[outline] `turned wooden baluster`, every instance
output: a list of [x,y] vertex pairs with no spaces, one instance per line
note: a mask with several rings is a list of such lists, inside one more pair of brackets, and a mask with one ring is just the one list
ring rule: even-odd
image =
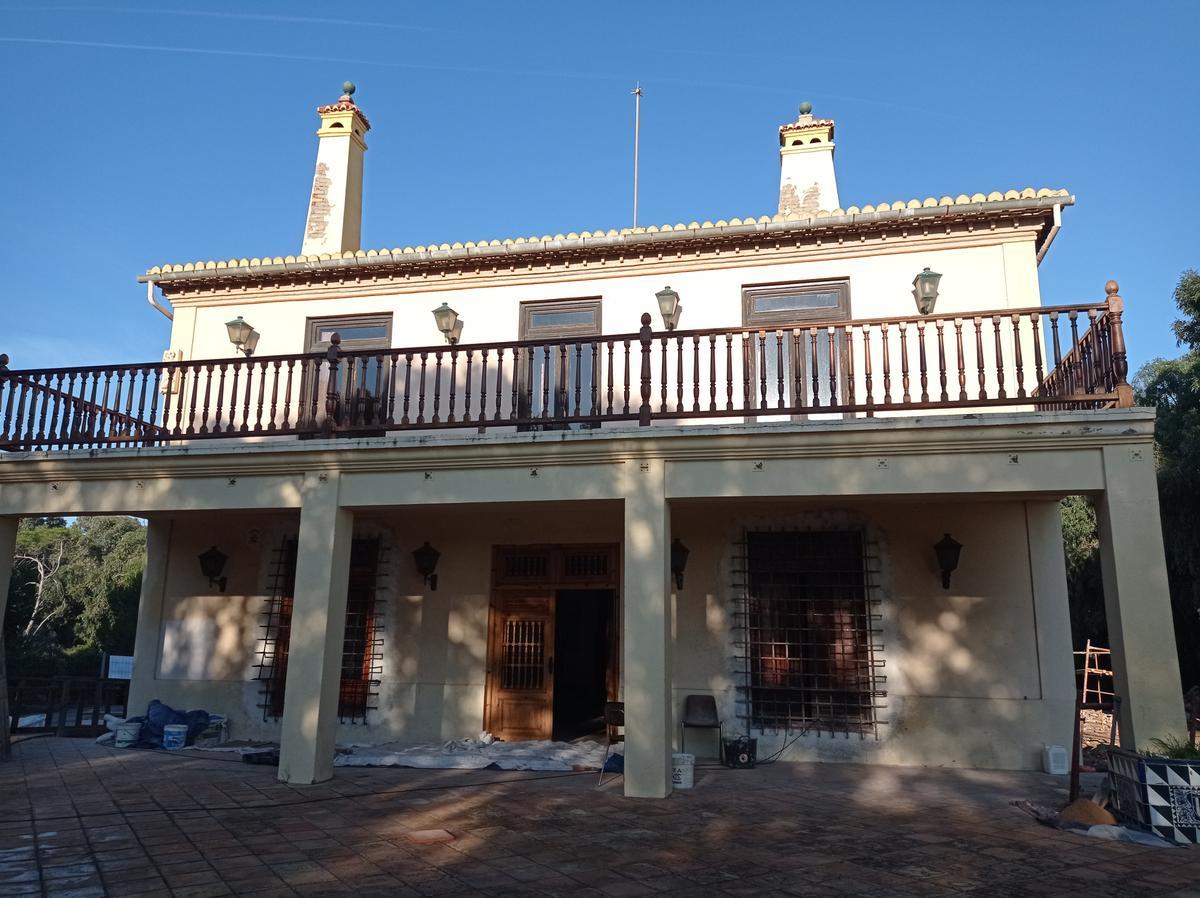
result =
[[884,405],[892,405],[891,386],[890,352],[889,331],[887,321],[880,324],[884,391]]
[[[322,423],[322,431],[326,437],[331,436],[338,422],[338,375],[341,336],[336,332],[330,335],[330,344],[326,351],[327,377],[325,404],[325,417]],[[252,371],[247,371],[247,383],[251,381]],[[243,421],[243,430],[247,426]]]
[[847,386],[847,404],[853,407],[856,403],[856,387],[854,365],[854,353],[853,330],[843,325],[840,329],[842,340],[846,347],[845,357]]
[[929,402],[928,383],[927,352],[925,326],[924,320],[917,320],[918,347],[919,377],[921,389],[920,402],[925,403]]
[[815,408],[820,407],[820,375],[818,351],[817,329],[814,325],[809,327],[810,370],[812,385],[811,405]]
[[641,381],[641,405],[639,411],[639,426],[651,426],[651,409],[650,400],[652,391],[651,376],[651,350],[653,335],[650,325],[652,318],[649,313],[643,313],[640,320],[641,324],[638,335],[641,346],[641,369],[640,373]]
[[901,363],[902,381],[902,402],[906,404],[911,401],[909,364],[908,356],[907,321],[898,322]]
[[440,423],[441,403],[441,392],[443,357],[443,350],[435,350],[435,364],[433,378],[434,390],[432,404],[432,414],[430,420],[431,425]]
[[411,379],[414,355],[412,352],[406,352],[404,357],[405,361],[404,380],[402,392],[401,409],[401,425],[407,425],[411,422],[409,416],[412,395],[411,390]]
[[982,320],[981,316],[975,316],[973,320],[976,340],[976,357],[977,377],[979,389],[978,398],[982,400],[987,398],[987,387],[982,334]]
[[829,366],[828,374],[829,384],[829,406],[835,407],[839,404],[838,387],[839,376],[838,378],[839,354],[836,341],[835,330],[834,326],[827,326],[826,331],[828,344]]
[[1114,280],[1109,280],[1105,287],[1107,298],[1109,325],[1112,349],[1112,370],[1117,398],[1116,407],[1132,407],[1134,403],[1133,387],[1128,383],[1128,362],[1122,322],[1123,300],[1118,294],[1118,283]]
[[1014,312],[1011,316],[1012,335],[1014,350],[1015,373],[1017,384],[1017,398],[1026,398],[1028,394],[1025,385],[1023,362],[1023,354],[1020,331],[1020,315]]
[[420,424],[425,422],[424,414],[425,406],[426,380],[427,371],[428,353],[423,350],[420,354],[420,369],[418,389],[419,390],[418,401],[418,411],[416,423]]
[[964,402],[968,400],[966,388],[966,374],[964,346],[962,328],[963,323],[961,319],[955,318],[954,325],[956,334],[957,354],[958,381],[960,389],[959,392],[959,400]]
[[995,314],[992,318],[994,333],[995,355],[995,361],[997,373],[997,399],[1007,399],[1005,380],[1005,366],[1003,356],[1001,329],[1001,317]]

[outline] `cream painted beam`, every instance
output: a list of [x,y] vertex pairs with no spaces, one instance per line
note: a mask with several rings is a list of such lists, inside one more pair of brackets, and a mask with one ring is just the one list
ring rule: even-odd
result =
[[[18,517],[0,517],[0,586],[3,590],[3,595],[0,599],[0,634],[2,634],[6,611],[8,591],[12,573],[16,544],[16,538],[19,521]],[[8,721],[0,721],[0,725],[5,725]]]
[[670,532],[669,512],[664,491],[664,465],[660,459],[643,463],[632,461],[626,465],[624,512],[625,528],[623,602],[623,672],[626,731],[625,740],[624,785],[625,796],[661,798],[671,793],[670,758],[673,723],[671,679],[670,578],[669,556]]
[[282,782],[311,785],[332,778],[345,624],[353,514],[339,505],[339,478],[336,473],[306,476],[300,518],[296,572],[281,734],[281,750],[278,777]]
[[[260,511],[295,509],[300,507],[301,473],[273,475],[201,477],[166,477],[75,480],[68,477],[47,481],[0,484],[0,514],[19,514],[25,516],[58,516],[127,514],[146,517],[156,514],[195,511],[251,510]],[[160,467],[169,470],[169,463]]]
[[425,470],[342,474],[342,504],[351,508],[410,505],[588,500],[618,500],[623,496],[622,474],[625,464],[615,461],[607,464],[552,464],[497,467],[493,464],[475,468],[438,469],[435,465]]
[[972,452],[967,447],[953,452],[896,455],[876,454],[826,458],[784,458],[672,461],[667,469],[667,498],[771,498],[787,496],[986,495],[1042,494],[1059,495],[1092,492],[1104,488],[1103,468],[1098,450],[1014,452]]
[[156,682],[162,635],[161,627],[170,542],[173,523],[170,518],[155,516],[148,519],[147,530],[146,564],[143,572],[137,619],[132,678],[129,691],[128,708],[131,715],[143,714],[151,699],[156,698]]
[[1035,618],[1041,699],[1049,706],[1050,729],[1043,734],[1043,742],[1069,746],[1073,737],[1072,716],[1075,710],[1076,679],[1070,623],[1070,614],[1059,501],[1028,501],[1026,505],[1027,537]]
[[1152,738],[1187,735],[1161,527],[1157,485],[1151,444],[1141,448],[1113,447],[1103,449],[1106,487],[1097,505],[1101,560],[1107,622],[1116,690],[1122,700],[1119,717],[1120,742],[1123,747],[1145,749]]

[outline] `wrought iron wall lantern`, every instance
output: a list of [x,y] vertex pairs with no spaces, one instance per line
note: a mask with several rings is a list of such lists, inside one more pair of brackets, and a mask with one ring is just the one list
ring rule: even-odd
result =
[[438,561],[440,557],[440,552],[433,548],[427,540],[422,546],[412,552],[418,573],[423,579],[424,583],[428,585],[431,591],[437,591],[437,574],[435,573]]
[[939,293],[939,285],[942,274],[931,271],[929,267],[925,267],[913,280],[913,294],[919,312],[923,315],[928,315],[933,313]]
[[198,556],[202,575],[208,579],[210,588],[218,587],[220,592],[225,592],[227,584],[227,579],[223,574],[228,557],[215,546],[212,547]]
[[944,589],[949,589],[951,575],[957,568],[963,546],[946,533],[940,541],[934,545],[934,550],[942,577],[942,584]]
[[253,355],[260,337],[259,333],[240,315],[225,324],[230,342],[234,345],[236,351],[240,351],[247,357]]
[[682,310],[679,294],[668,286],[655,294],[657,299],[661,316],[667,331],[673,331],[678,325]]
[[447,343],[454,345],[458,343],[461,338],[464,322],[450,306],[444,301],[440,306],[432,310],[438,330],[443,334]]
[[684,573],[687,565],[690,549],[683,544],[680,539],[674,538],[670,548],[670,560],[671,572],[674,578],[677,589],[682,589],[684,584]]

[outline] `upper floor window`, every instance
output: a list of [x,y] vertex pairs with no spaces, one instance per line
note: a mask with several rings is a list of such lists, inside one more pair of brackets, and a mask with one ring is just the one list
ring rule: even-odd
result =
[[743,312],[746,325],[793,325],[803,322],[844,320],[849,317],[849,285],[847,280],[804,282],[781,284],[749,285],[743,288]]
[[[334,373],[326,370],[320,361],[307,362],[303,369],[300,394],[301,424],[317,424],[327,412],[327,399],[331,394],[338,396],[342,407],[336,411],[340,417],[362,423],[370,423],[381,419],[385,412],[382,406],[391,370],[391,359],[381,351],[377,354],[352,355],[342,361]],[[392,315],[386,314],[309,318],[306,323],[305,349],[306,353],[325,353],[335,332],[339,335],[341,353],[355,353],[391,349]]]
[[743,321],[746,326],[761,329],[760,334],[750,337],[745,355],[747,407],[765,410],[787,404],[803,408],[827,406],[844,400],[846,340],[843,333],[830,334],[821,324],[849,319],[849,284],[847,279],[744,286],[742,291]]
[[308,319],[305,352],[325,351],[330,344],[330,338],[336,332],[341,338],[341,348],[345,351],[356,349],[386,349],[391,347],[392,316],[388,314],[372,315],[346,316]]
[[[590,414],[600,380],[598,354],[589,338],[601,335],[601,301],[599,296],[569,300],[525,302],[520,305],[519,337],[523,341],[547,341],[546,346],[535,346],[523,348],[518,363],[518,415],[522,418],[585,416]],[[585,427],[598,426],[590,422],[579,422],[576,426]]]

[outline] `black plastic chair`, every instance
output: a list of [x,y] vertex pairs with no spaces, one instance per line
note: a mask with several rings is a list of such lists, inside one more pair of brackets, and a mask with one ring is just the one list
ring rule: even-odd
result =
[[[625,739],[624,732],[625,723],[623,702],[606,702],[604,708],[604,716],[606,739],[607,741],[604,760],[601,765],[597,788],[603,783],[603,778],[610,753],[614,744],[624,744]],[[616,733],[616,729],[620,729],[621,733]]]
[[685,749],[686,730],[690,728],[715,729],[718,733],[717,756],[720,757],[723,744],[723,726],[718,713],[716,702],[714,697],[710,695],[687,695],[685,699],[683,714],[681,724],[681,734],[680,749],[682,753]]

